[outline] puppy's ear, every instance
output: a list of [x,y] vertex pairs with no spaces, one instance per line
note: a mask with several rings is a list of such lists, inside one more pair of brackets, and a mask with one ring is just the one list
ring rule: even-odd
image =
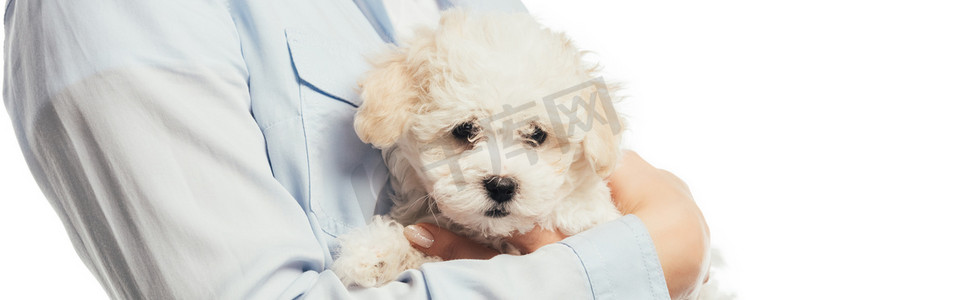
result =
[[[611,101],[609,97],[600,96],[596,102],[594,108],[599,116],[608,116],[609,110],[614,118],[606,118],[609,122],[599,122],[592,119],[592,127],[586,134],[581,143],[585,158],[599,176],[605,178],[613,172],[621,155],[620,145],[621,143],[621,134],[625,127],[624,120],[616,114],[613,109],[605,109],[612,105],[604,101]],[[609,84],[607,89],[609,95],[613,98],[617,99],[617,95],[612,92],[618,90],[617,84]]]
[[374,69],[368,73],[360,83],[362,97],[363,101],[356,114],[354,122],[355,131],[362,141],[373,145],[378,148],[385,148],[393,145],[402,134],[416,104],[418,93],[410,69],[407,65],[406,54],[397,50],[395,52],[375,64]]

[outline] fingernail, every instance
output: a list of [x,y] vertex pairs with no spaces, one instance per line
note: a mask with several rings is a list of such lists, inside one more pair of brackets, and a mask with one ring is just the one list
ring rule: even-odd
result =
[[430,248],[434,241],[433,235],[428,231],[422,227],[415,225],[410,225],[405,227],[404,232],[405,237],[411,242],[421,247],[426,248]]

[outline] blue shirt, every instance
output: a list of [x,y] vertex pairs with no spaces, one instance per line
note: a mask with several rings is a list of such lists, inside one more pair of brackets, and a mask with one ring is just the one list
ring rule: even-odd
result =
[[[663,276],[649,233],[637,217],[627,216],[523,256],[502,255],[489,260],[459,260],[429,264],[401,274],[395,282],[376,289],[346,289],[327,267],[333,262],[336,236],[387,210],[387,172],[378,151],[358,140],[350,122],[360,101],[355,82],[368,67],[366,57],[393,41],[392,28],[385,28],[385,15],[371,2],[308,0],[263,1],[135,0],[9,0],[4,21],[6,27],[4,100],[32,174],[64,223],[79,255],[112,298],[186,299],[289,298],[405,298],[412,299],[523,298],[669,299]],[[442,7],[459,6],[474,10],[525,10],[517,0],[440,2]]]

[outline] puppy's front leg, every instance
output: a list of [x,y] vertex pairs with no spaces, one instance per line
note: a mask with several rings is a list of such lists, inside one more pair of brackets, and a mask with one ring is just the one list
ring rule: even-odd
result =
[[414,269],[427,262],[440,261],[438,257],[429,257],[413,248],[403,234],[403,226],[385,216],[375,216],[372,223],[364,227],[355,229],[339,237],[340,245],[340,254],[331,268],[346,286],[354,286],[371,287],[380,286],[393,280],[401,273],[408,269]]
[[600,224],[605,223],[620,218],[621,214],[612,202],[610,192],[605,182],[599,181],[591,184],[591,188],[584,189],[580,192],[576,192],[564,201],[564,205],[557,207],[553,226],[562,232],[568,235],[573,235]]

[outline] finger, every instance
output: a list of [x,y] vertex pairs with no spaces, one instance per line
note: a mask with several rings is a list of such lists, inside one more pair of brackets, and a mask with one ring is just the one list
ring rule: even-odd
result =
[[462,259],[489,259],[499,254],[496,250],[489,248],[469,239],[455,234],[445,229],[426,223],[407,226],[404,230],[404,234],[411,243],[414,248],[428,255],[440,257],[445,260]]

